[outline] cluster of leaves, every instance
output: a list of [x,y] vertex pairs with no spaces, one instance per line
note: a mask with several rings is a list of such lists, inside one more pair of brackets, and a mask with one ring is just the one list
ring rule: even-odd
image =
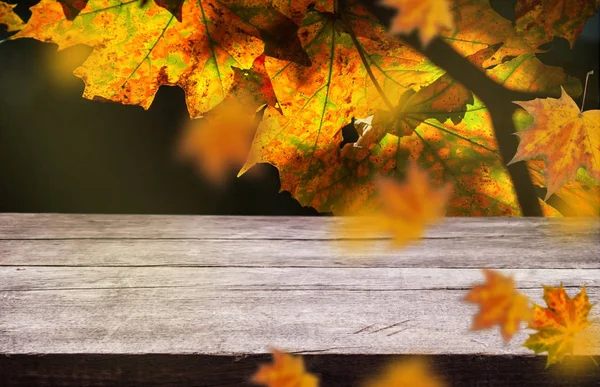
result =
[[[243,164],[240,175],[258,163],[267,162],[279,169],[282,190],[289,191],[300,203],[328,213],[345,214],[376,208],[377,176],[404,178],[412,162],[425,169],[435,185],[451,182],[454,190],[448,198],[447,215],[521,215],[512,181],[500,154],[488,111],[483,102],[399,36],[393,36],[356,0],[152,0],[43,0],[33,7],[28,23],[22,23],[7,4],[0,5],[0,22],[16,33],[11,39],[28,37],[57,44],[60,49],[81,44],[93,47],[92,53],[74,74],[85,81],[85,98],[149,107],[160,85],[176,85],[184,88],[190,117],[201,118],[184,133],[181,154],[194,159],[208,175],[218,180],[230,166]],[[573,97],[581,94],[581,83],[558,67],[545,65],[536,58],[540,46],[560,35],[573,44],[585,21],[595,13],[595,1],[518,0],[515,26],[494,11],[487,0],[430,0],[418,2],[387,0],[382,3],[401,10],[391,24],[391,33],[418,30],[425,45],[438,36],[491,78],[511,90],[531,92],[537,96],[560,97],[560,101],[544,100],[520,103],[534,118],[534,126],[522,132],[519,150],[513,161],[542,159],[529,165],[536,184],[568,203],[586,202],[584,215],[597,215],[600,167],[597,111],[575,114],[574,103],[563,91]],[[342,128],[355,118],[358,127],[370,116],[370,127],[355,144],[343,144]],[[542,202],[545,215],[556,215],[556,210]],[[232,120],[230,115],[241,111],[242,118]],[[528,114],[521,114],[521,121],[531,119]]]
[[600,337],[594,336],[589,328],[591,323],[587,318],[592,306],[586,293],[585,285],[576,297],[570,298],[561,284],[558,288],[549,286],[543,286],[543,298],[546,303],[547,308],[536,304],[531,305],[531,301],[516,289],[513,278],[505,276],[498,272],[484,269],[486,283],[473,287],[465,297],[465,301],[480,305],[480,312],[474,317],[472,330],[486,329],[499,324],[504,341],[509,341],[519,329],[521,322],[528,322],[528,328],[538,331],[530,335],[523,345],[537,353],[548,352],[547,366],[560,362],[568,355],[582,355],[589,354],[591,348],[600,346]]

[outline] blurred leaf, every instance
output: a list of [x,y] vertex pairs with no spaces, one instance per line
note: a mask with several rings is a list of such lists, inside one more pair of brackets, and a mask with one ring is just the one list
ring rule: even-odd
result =
[[251,380],[253,383],[262,385],[268,387],[316,387],[320,384],[318,378],[311,374],[306,372],[302,357],[298,356],[293,356],[275,349],[273,351],[273,363],[268,365],[262,365],[259,369],[253,376]]
[[480,308],[478,313],[473,320],[472,330],[488,329],[495,325],[499,325],[505,341],[509,341],[515,333],[519,330],[521,321],[528,322],[531,315],[531,311],[528,298],[516,290],[513,278],[504,276],[499,272],[491,270],[483,270],[487,281],[483,284],[479,285],[473,287],[464,299],[467,302],[478,304]]
[[392,19],[389,33],[396,34],[400,33],[407,34],[417,29],[423,46],[427,46],[432,39],[445,29],[454,29],[453,14],[450,13],[450,4],[448,0],[424,0],[420,1],[408,0],[381,0],[380,3],[397,11],[396,16]]

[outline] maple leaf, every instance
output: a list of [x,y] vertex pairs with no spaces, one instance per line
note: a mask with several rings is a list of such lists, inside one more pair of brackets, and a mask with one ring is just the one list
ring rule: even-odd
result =
[[0,1],[0,25],[7,25],[7,32],[12,32],[17,31],[22,29],[25,25],[22,20],[14,11],[15,5],[5,3]]
[[448,200],[452,192],[452,185],[448,183],[439,188],[432,186],[429,174],[413,164],[408,168],[406,180],[403,184],[399,184],[394,180],[387,178],[380,178],[377,183],[380,198],[382,202],[382,210],[386,225],[393,233],[396,245],[405,245],[408,241],[420,238],[423,234],[425,227],[437,221],[444,216]]
[[292,356],[274,348],[273,353],[273,363],[268,365],[262,365],[251,380],[253,383],[260,384],[270,387],[317,387],[319,383],[318,377],[306,372],[303,360],[301,356]]
[[516,133],[521,138],[516,154],[508,165],[519,161],[540,158],[544,159],[546,163],[545,176],[547,190],[546,199],[566,183],[575,180],[578,168],[583,167],[593,179],[600,182],[600,110],[593,110],[581,112],[573,100],[563,89],[559,99],[549,98],[514,102],[525,109],[534,119],[533,124],[528,128]]
[[486,280],[485,284],[474,286],[463,300],[480,305],[479,313],[475,316],[473,321],[472,330],[488,329],[495,325],[500,325],[502,336],[505,341],[509,341],[514,334],[518,331],[521,321],[528,321],[531,315],[531,311],[528,298],[520,293],[516,290],[513,278],[505,276],[496,271],[484,269]]
[[597,0],[518,0],[516,6],[515,12],[516,20],[516,30],[523,34],[525,40],[533,47],[537,47],[545,43],[553,40],[554,36],[559,36],[567,39],[572,47],[581,32],[586,21],[595,14],[597,4]]
[[[545,216],[560,216],[564,215],[584,217],[595,216],[600,216],[600,182],[596,181],[588,175],[585,169],[579,168],[577,172],[575,180],[567,183],[551,195],[553,206],[544,201],[540,203]],[[533,184],[541,188],[545,187],[544,171],[546,168],[546,163],[542,160],[528,160],[527,164],[532,180]],[[513,118],[514,125],[517,131],[523,130],[530,126],[533,122],[533,117],[520,107],[514,111]],[[577,225],[577,219],[572,222]],[[561,223],[561,227],[567,224]]]
[[[216,106],[225,99],[234,83],[234,68],[250,69],[254,60],[266,50],[262,37],[265,30],[275,34],[287,20],[267,1],[211,0],[193,1],[187,0],[150,2],[140,9],[138,0],[89,0],[72,21],[65,18],[63,4],[55,1],[44,0],[31,8],[32,15],[26,26],[10,39],[29,37],[58,44],[60,50],[80,43],[94,47],[92,54],[73,73],[85,81],[84,97],[149,107],[160,85],[178,85],[185,90],[189,113],[192,118],[198,117]],[[269,49],[272,55],[277,55],[277,47],[270,43]],[[257,18],[252,16],[262,10],[268,17]],[[81,2],[68,2],[81,8]],[[302,53],[289,53],[298,57]],[[278,24],[272,26],[272,19]]]
[[256,119],[256,111],[233,101],[228,101],[221,104],[204,117],[193,120],[186,127],[180,139],[178,154],[182,158],[193,162],[197,169],[214,183],[222,183],[224,177],[229,170],[235,168],[239,169],[247,159],[257,124]]
[[491,8],[489,0],[455,0],[451,10],[454,15],[455,27],[452,31],[441,31],[441,37],[463,56],[469,56],[479,51],[492,47],[496,47],[496,51],[481,63],[482,67],[486,69],[490,67],[504,62],[508,58],[514,58],[520,55],[537,51],[524,40],[520,34],[516,32],[510,21],[505,19]]
[[366,56],[372,65],[370,71],[389,97],[398,98],[407,89],[430,83],[443,73],[418,53],[396,39],[389,37],[381,25],[360,6],[348,0],[338,11],[339,15],[318,11],[308,12],[298,32],[304,49],[310,57],[312,66],[306,67],[294,62],[267,58],[266,66],[282,110],[282,114],[267,110],[254,140],[255,157],[251,157],[240,172],[242,174],[258,162],[267,162],[279,168],[282,189],[290,192],[304,205],[311,205],[322,211],[332,210],[325,196],[315,197],[317,191],[332,183],[332,175],[323,175],[323,167],[334,169],[341,140],[340,129],[353,117],[366,117],[383,105],[382,97],[373,85],[370,76],[361,59],[360,50],[364,50]]
[[600,343],[593,344],[588,341],[591,337],[587,329],[591,323],[586,319],[593,305],[589,303],[585,287],[575,297],[570,298],[561,284],[558,288],[548,286],[544,286],[544,300],[547,306],[546,308],[534,304],[532,318],[529,323],[528,328],[539,331],[530,335],[523,345],[537,353],[548,352],[547,367],[555,363],[560,362],[568,355],[575,355],[584,351],[586,347],[593,345],[600,345]]
[[[407,176],[402,184],[393,179],[380,177],[377,181],[378,194],[374,209],[366,212],[362,206],[360,216],[344,217],[341,226],[340,233],[361,236],[374,233],[385,234],[392,234],[393,242],[396,247],[402,247],[409,243],[422,237],[425,228],[434,223],[444,216],[448,199],[452,192],[452,186],[448,183],[439,188],[431,184],[428,173],[412,163],[407,171]],[[357,197],[357,201],[364,202],[364,197]]]
[[424,47],[444,29],[454,29],[453,15],[450,12],[450,4],[448,0],[380,0],[381,4],[392,8],[398,11],[398,14],[392,19],[389,32],[393,34],[402,33],[407,34],[418,28],[421,41]]
[[261,55],[255,60],[251,69],[241,69],[234,67],[234,83],[229,94],[226,99],[210,111],[201,119],[192,120],[187,126],[179,140],[179,157],[192,161],[200,172],[209,178],[212,182],[221,183],[226,172],[233,168],[239,169],[245,162],[248,157],[254,135],[262,114],[261,108],[265,106],[279,106],[269,78],[266,75],[264,66],[265,56]]
[[369,381],[364,385],[367,387],[443,387],[447,384],[432,373],[428,364],[423,359],[408,359],[410,360],[399,361],[388,366],[386,370],[380,376]]
[[469,56],[488,48],[487,54],[478,61],[478,65],[486,70],[486,74],[497,82],[508,88],[513,90],[542,93],[559,96],[561,85],[567,89],[571,95],[575,96],[581,94],[581,83],[576,77],[568,76],[561,67],[547,65],[538,60],[535,53],[540,51],[528,43],[524,38],[523,34],[515,30],[510,22],[498,14],[490,7],[489,0],[457,0],[451,11],[456,14],[456,27],[452,32],[442,32],[443,39],[464,56]]

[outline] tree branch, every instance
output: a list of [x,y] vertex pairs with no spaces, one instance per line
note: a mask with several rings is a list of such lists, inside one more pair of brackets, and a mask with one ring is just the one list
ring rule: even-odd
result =
[[[517,132],[512,119],[513,114],[517,107],[512,101],[519,100],[529,100],[538,96],[528,93],[508,90],[487,77],[484,72],[458,53],[440,38],[435,38],[424,51],[418,43],[411,42],[413,46],[424,54],[435,64],[446,71],[450,76],[473,92],[486,105],[491,116],[494,131],[502,160],[505,166],[509,162],[517,151],[518,139],[513,134]],[[507,168],[514,186],[519,204],[524,216],[543,216],[537,193],[532,182],[526,162],[522,161],[512,164]]]

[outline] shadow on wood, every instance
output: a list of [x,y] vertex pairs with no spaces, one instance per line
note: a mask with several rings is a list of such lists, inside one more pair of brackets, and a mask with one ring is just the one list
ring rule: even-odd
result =
[[[0,385],[7,387],[62,386],[221,386],[253,386],[247,381],[261,363],[270,362],[270,355],[257,355],[240,358],[225,356],[152,354],[144,355],[82,355],[55,354],[41,356],[19,355],[0,357]],[[546,357],[512,356],[443,355],[429,357],[437,373],[448,381],[449,386],[505,387],[510,386],[578,387],[599,386],[600,375],[590,359],[581,359],[588,367],[576,373],[564,374],[558,366],[545,370]],[[304,355],[307,370],[321,377],[321,387],[348,386],[361,386],[363,381],[371,375],[378,373],[381,368],[396,357],[387,355]]]

